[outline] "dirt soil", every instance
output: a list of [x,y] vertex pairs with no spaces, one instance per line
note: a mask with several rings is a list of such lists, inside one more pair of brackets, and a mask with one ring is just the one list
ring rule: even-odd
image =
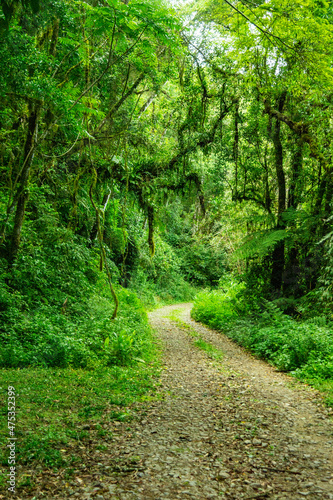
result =
[[[114,500],[235,499],[272,499],[276,500],[317,499],[333,499],[333,428],[330,411],[325,408],[318,393],[252,356],[223,335],[202,326],[190,318],[191,304],[179,304],[152,311],[150,321],[162,343],[165,364],[161,377],[161,399],[144,403],[138,413],[139,418],[129,423],[111,422],[114,438],[107,450],[94,458],[103,478],[94,482],[91,477],[81,475],[52,493],[36,492],[34,498],[79,498],[85,500]],[[193,330],[207,341],[225,353],[221,361],[214,361],[194,345]],[[181,321],[169,319],[176,313]]]

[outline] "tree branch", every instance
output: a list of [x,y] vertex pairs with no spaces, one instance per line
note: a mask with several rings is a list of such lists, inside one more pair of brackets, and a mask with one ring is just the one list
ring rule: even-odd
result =
[[260,31],[269,39],[268,37],[270,36],[276,39],[289,49],[294,50],[293,47],[290,46],[283,41],[280,37],[269,32],[265,30],[259,26],[255,23],[236,7],[230,2],[227,0],[222,0],[226,3],[234,10],[254,26]]
[[328,164],[328,159],[321,153],[319,149],[318,144],[314,138],[310,135],[309,129],[310,125],[303,122],[295,122],[289,117],[285,114],[271,107],[270,103],[268,99],[264,98],[263,101],[265,109],[265,113],[283,122],[297,135],[305,142],[309,145],[310,151],[310,156],[316,159],[326,168]]

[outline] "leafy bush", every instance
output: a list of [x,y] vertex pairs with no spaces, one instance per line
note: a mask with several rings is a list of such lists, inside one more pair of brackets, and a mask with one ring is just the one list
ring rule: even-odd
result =
[[177,254],[181,257],[181,270],[186,280],[194,284],[194,285],[203,287],[208,286],[212,287],[217,286],[221,275],[226,270],[226,257],[225,250],[218,247],[213,247],[210,243],[209,239],[196,240],[193,238],[189,245],[187,245],[178,250]]
[[325,379],[323,380],[333,379],[333,355],[329,355],[324,359],[310,359],[306,365],[301,368],[297,369],[294,373],[298,378],[303,379]]
[[237,298],[240,292],[243,288],[242,284],[237,283],[237,281],[231,279],[228,287],[225,287],[219,290],[207,291],[202,292],[197,295],[194,306],[191,313],[193,318],[198,321],[201,321],[217,329],[223,328],[225,324],[227,324],[229,320],[237,317]]
[[[86,314],[76,318],[64,315],[47,306],[31,312],[20,315],[20,311],[16,310],[16,319],[9,327],[8,322],[1,330],[0,367],[20,367],[35,366],[92,368],[98,365],[129,364],[139,357],[147,358],[149,354],[151,339],[146,315],[139,301],[132,292],[119,289],[118,294],[121,300],[119,315],[116,320],[110,321],[113,305],[109,298],[97,297],[93,298],[88,302]],[[109,338],[108,347],[105,347],[105,338]]]
[[333,332],[329,325],[325,325],[323,321],[317,321],[311,320],[300,322],[284,314],[274,303],[266,302],[264,311],[255,315],[249,315],[241,318],[238,311],[242,309],[242,301],[237,302],[237,290],[240,291],[240,285],[231,284],[229,290],[225,292],[221,291],[205,292],[198,295],[191,313],[193,318],[224,332],[229,337],[249,349],[257,355],[270,361],[282,371],[294,371],[299,376],[319,376],[323,378],[332,378],[333,342]]
[[[118,287],[120,306],[118,318],[112,322],[113,305],[105,277],[98,270],[98,261],[94,249],[89,249],[83,245],[79,237],[75,237],[66,230],[57,228],[55,217],[47,233],[42,244],[35,245],[33,225],[24,242],[24,252],[20,253],[10,275],[3,261],[0,273],[0,366],[18,368],[30,366],[92,368],[99,365],[124,364],[133,362],[136,358],[149,357],[149,328],[146,315],[140,301],[133,293]],[[130,349],[124,349],[124,338],[133,338]],[[105,338],[109,338],[109,347],[105,348]]]

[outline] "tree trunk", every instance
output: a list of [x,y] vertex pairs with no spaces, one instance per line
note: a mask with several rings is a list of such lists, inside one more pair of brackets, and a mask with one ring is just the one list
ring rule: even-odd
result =
[[332,207],[333,189],[332,170],[331,168],[328,172],[327,183],[326,182],[325,202],[325,218],[331,217],[332,213]]
[[17,192],[16,213],[15,211],[14,226],[10,243],[9,264],[12,265],[17,255],[19,249],[24,218],[26,205],[29,196],[28,192],[28,188],[31,166],[34,154],[35,138],[37,130],[38,118],[38,110],[36,105],[31,105],[30,114],[28,124],[28,130],[24,150],[24,160],[21,172]]
[[148,241],[150,253],[152,257],[155,255],[154,231],[154,210],[153,206],[149,205],[148,205],[147,209],[148,221]]
[[[283,148],[281,140],[281,124],[279,120],[275,118],[275,122],[273,127],[272,136],[275,152],[275,167],[278,186],[278,198],[277,229],[281,229],[285,226],[281,217],[286,207],[286,189],[285,176],[283,166]],[[272,256],[271,287],[273,294],[280,294],[281,292],[285,262],[285,246],[283,241],[279,241],[276,245],[273,251]],[[277,105],[279,112],[282,112],[286,96],[286,93],[282,93],[278,100]]]
[[[285,270],[283,278],[283,292],[290,295],[299,296],[301,292],[299,282],[301,270],[299,263],[299,249],[295,246],[290,249],[288,253],[288,261],[285,266]],[[291,179],[288,194],[288,208],[294,208],[296,211],[299,201],[299,195],[300,191],[299,181],[302,168],[303,154],[303,142],[301,138],[297,138],[296,147],[292,160],[291,169]]]
[[291,178],[288,195],[288,208],[292,208],[296,209],[299,202],[299,198],[298,200],[300,190],[299,187],[299,181],[302,168],[303,156],[303,143],[302,139],[297,139],[296,149],[293,156],[291,168],[292,172],[291,173]]
[[239,126],[238,128],[239,120],[239,102],[237,102],[236,105],[235,109],[234,122],[234,136],[233,151],[233,155],[235,166],[235,196],[237,200],[238,186],[238,167],[239,145]]
[[317,194],[314,209],[313,211],[314,215],[318,216],[318,223],[314,229],[314,235],[318,238],[322,237],[329,232],[330,226],[325,220],[332,214],[332,205],[333,190],[332,173],[330,168],[324,174],[319,182]]

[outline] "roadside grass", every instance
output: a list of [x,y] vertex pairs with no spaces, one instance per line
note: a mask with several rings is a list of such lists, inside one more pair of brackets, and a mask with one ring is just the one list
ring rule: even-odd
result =
[[206,353],[209,358],[214,360],[216,361],[220,361],[222,360],[224,355],[222,351],[213,346],[212,344],[208,343],[201,338],[198,338],[198,339],[194,341],[194,345],[198,348]]
[[[9,385],[15,387],[16,401],[16,420],[15,424],[16,450],[16,463],[23,466],[38,467],[55,469],[64,468],[69,469],[80,461],[81,448],[88,442],[93,441],[95,448],[103,446],[105,442],[112,441],[113,437],[107,426],[112,421],[129,422],[135,415],[135,403],[156,398],[157,378],[160,372],[159,348],[155,344],[155,352],[148,363],[139,363],[126,366],[99,367],[92,370],[66,368],[62,369],[39,368],[5,369],[0,370],[1,413],[0,428],[0,461],[1,465],[0,486],[4,485],[8,464],[8,449],[6,445],[9,434],[7,426],[7,389]],[[18,487],[23,486],[28,480],[18,477]]]
[[188,326],[187,324],[181,321],[179,317],[182,312],[183,312],[182,309],[174,309],[165,316],[164,317],[171,320],[171,321],[180,322],[187,326]]
[[166,317],[177,324],[180,328],[184,330],[194,339],[193,344],[199,349],[205,352],[210,359],[217,361],[221,361],[224,356],[223,352],[211,344],[202,339],[196,331],[189,325],[185,322],[180,319],[179,316],[182,311],[181,309],[173,309]]
[[173,309],[172,311],[165,316],[164,317],[168,319],[177,324],[178,327],[182,329],[187,331],[187,333],[193,337],[199,337],[199,334],[188,324],[179,318],[180,314],[184,311],[181,309]]
[[242,302],[241,292],[237,297],[237,289],[234,285],[230,290],[219,290],[211,292],[201,292],[196,299],[191,314],[194,319],[222,332],[237,343],[241,345],[258,357],[264,359],[281,371],[288,372],[299,380],[322,392],[327,406],[333,407],[333,335],[332,322],[327,321],[324,317],[312,318],[305,321],[298,321],[286,315],[273,303],[267,302],[263,311],[252,314],[246,313],[246,306]]
[[333,408],[333,380],[326,380],[318,378],[317,379],[308,377],[296,377],[303,382],[304,382],[315,389],[323,393],[324,401],[326,405],[330,408]]
[[[135,417],[136,409],[146,401],[159,397],[156,392],[161,365],[160,345],[148,323],[147,315],[140,301],[133,292],[118,287],[120,302],[119,314],[114,321],[110,320],[114,306],[106,295],[92,296],[86,305],[86,310],[74,321],[69,313],[56,315],[51,307],[44,311],[38,324],[31,313],[33,332],[30,337],[19,322],[10,336],[2,333],[8,344],[1,345],[0,394],[0,489],[6,486],[9,453],[8,442],[8,386],[15,387],[15,427],[16,463],[19,467],[16,484],[18,488],[33,488],[38,471],[61,470],[63,475],[68,475],[83,463],[85,450],[89,447],[95,450],[101,450],[107,445],[113,446],[112,421],[128,422]],[[61,330],[60,325],[66,326],[67,330]],[[40,324],[45,329],[38,329]]]

